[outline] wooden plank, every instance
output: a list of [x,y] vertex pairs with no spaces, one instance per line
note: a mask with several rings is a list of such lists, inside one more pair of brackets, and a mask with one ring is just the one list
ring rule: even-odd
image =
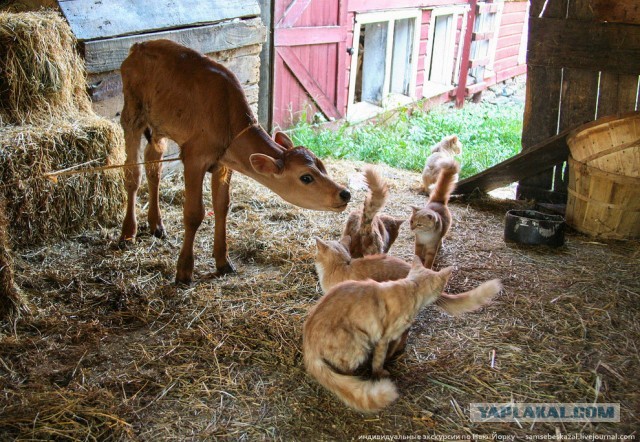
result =
[[635,109],[638,101],[638,89],[639,77],[636,75],[627,75],[608,72],[601,72],[597,113],[597,117],[636,110]]
[[530,34],[529,44],[527,56],[528,64],[540,66],[561,67],[568,67],[598,71],[610,71],[622,73],[636,74],[640,73],[640,26],[615,23],[603,23],[587,22],[579,20],[567,20],[547,18],[531,18],[529,22]]
[[289,47],[279,47],[278,52],[284,62],[298,80],[305,90],[318,106],[327,118],[335,118],[337,119],[341,117],[335,106],[322,90],[314,78],[310,74],[304,65]]
[[594,16],[601,21],[633,24],[640,25],[640,2],[637,0],[591,0],[593,9]]
[[473,32],[472,35],[472,41],[478,41],[489,40],[493,38],[494,32]]
[[490,61],[488,57],[484,57],[484,58],[469,60],[469,68],[473,69],[474,68],[482,66],[486,66],[488,65]]
[[574,127],[595,120],[598,85],[598,73],[586,70],[570,69],[564,69],[562,89],[562,107],[560,111],[559,124],[559,131],[569,127]]
[[311,0],[292,0],[281,19],[278,22],[276,26],[278,28],[283,28],[292,27],[298,21],[305,11],[311,2]]
[[160,32],[156,33],[102,40],[84,42],[84,53],[87,72],[92,73],[106,72],[119,69],[122,62],[128,55],[130,47],[135,43],[153,39],[165,38],[187,46],[202,53],[211,53],[264,42],[266,37],[266,29],[259,18],[242,21],[223,23],[187,29]]
[[441,6],[464,5],[468,3],[468,1],[462,0],[348,0],[348,12],[362,12],[382,10],[408,8],[432,8]]
[[477,0],[470,0],[470,9],[467,14],[466,27],[463,43],[463,45],[460,66],[459,79],[456,94],[456,107],[461,108],[464,103],[467,79],[469,71],[470,65],[471,38],[473,31],[476,13]]
[[[258,119],[260,124],[269,132],[271,132],[272,126],[273,86],[272,88],[273,70],[272,71],[274,51],[272,38],[273,36],[271,32],[265,32],[265,42],[262,46],[260,57],[260,71],[258,109]],[[261,13],[261,19],[266,29],[273,30],[273,20],[271,4],[271,0],[259,0]]]
[[496,13],[498,10],[498,5],[497,3],[493,3],[481,2],[483,3],[478,3],[476,7],[476,14],[481,14]]
[[567,159],[569,151],[566,141],[567,134],[571,131],[566,131],[532,147],[505,161],[482,172],[459,182],[456,187],[454,194],[468,194],[477,189],[487,192],[540,173]]
[[[560,101],[561,81],[561,69],[541,67],[528,65],[527,69],[526,92],[522,139],[523,152],[557,134],[557,126]],[[517,193],[519,198],[529,198],[534,196],[529,189],[536,188],[551,190],[553,178],[553,168],[551,167],[539,174],[520,180]]]
[[[567,159],[570,152],[566,140],[571,134],[578,130],[583,131],[595,126],[622,118],[626,114],[622,113],[601,118],[584,125],[578,125],[565,129],[560,133],[543,141],[511,158],[480,173],[459,182],[454,190],[454,194],[468,194],[477,189],[487,192],[502,187],[518,180],[523,181],[522,177],[527,177],[537,174],[541,170],[548,169],[550,165],[559,163]],[[540,190],[539,194],[546,197],[554,195],[547,190],[528,186],[534,190]]]
[[[346,49],[347,47],[346,36],[345,39],[338,43],[337,64],[336,68],[337,72],[336,87],[336,93],[337,97],[336,102],[336,108],[341,116],[346,116],[348,89],[347,67],[351,65],[347,61],[347,54]],[[352,29],[352,25],[348,21],[348,0],[339,0],[338,7],[338,24],[344,28],[348,27]]]
[[524,23],[527,18],[525,15],[524,11],[519,11],[515,12],[503,13],[500,21],[500,25],[503,26],[520,23]]
[[279,29],[275,36],[274,41],[274,46],[287,46],[308,45],[332,43],[342,42],[346,40],[346,32],[344,28],[340,26],[325,26],[321,27],[300,27]]
[[522,39],[522,34],[514,34],[506,36],[500,35],[497,42],[496,49],[500,49],[511,46],[515,46],[519,47],[521,43]]
[[256,0],[212,0],[204,2],[197,0],[165,0],[161,7],[154,7],[150,5],[148,0],[111,0],[107,1],[85,0],[70,0],[59,3],[61,9],[77,39],[83,41],[186,27],[213,23],[236,18],[253,17],[260,15],[260,9]]

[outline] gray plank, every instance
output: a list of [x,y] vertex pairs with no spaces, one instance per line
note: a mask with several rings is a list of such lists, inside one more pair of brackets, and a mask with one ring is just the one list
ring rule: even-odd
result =
[[202,53],[216,52],[264,42],[266,37],[266,29],[259,18],[248,20],[236,21],[192,28],[132,36],[85,42],[84,47],[85,62],[87,73],[94,73],[105,72],[119,69],[122,62],[128,55],[130,47],[135,43],[155,39],[165,38],[187,46]]
[[160,1],[138,0],[70,0],[59,2],[60,7],[78,40],[83,41],[193,26],[213,23],[235,18],[254,17],[260,15],[260,10],[257,0],[164,0]]

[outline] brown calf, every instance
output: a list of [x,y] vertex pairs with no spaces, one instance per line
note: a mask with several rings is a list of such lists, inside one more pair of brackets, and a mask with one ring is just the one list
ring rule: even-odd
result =
[[[282,133],[276,134],[275,141],[256,123],[241,86],[234,74],[223,66],[192,50],[168,40],[155,40],[134,45],[121,67],[124,99],[121,122],[125,135],[127,164],[141,162],[141,136],[145,133],[148,143],[144,151],[144,161],[161,160],[165,149],[165,137],[174,140],[180,147],[184,167],[185,199],[183,210],[185,234],[177,265],[176,283],[191,283],[194,265],[193,246],[195,234],[203,219],[202,184],[206,171],[212,174],[212,195],[215,218],[214,256],[216,263],[216,276],[235,271],[228,258],[226,238],[226,219],[230,203],[229,184],[232,169],[251,177],[294,205],[313,210],[343,211],[350,199],[350,192],[330,179],[321,161],[310,151],[303,147],[294,147],[290,139]],[[136,196],[141,180],[142,166],[125,167],[125,184],[128,194],[127,207],[122,229],[121,241],[134,239],[137,228],[135,210]],[[154,236],[163,237],[164,229],[158,203],[158,191],[161,163],[146,164],[150,200],[148,214],[149,227]]]

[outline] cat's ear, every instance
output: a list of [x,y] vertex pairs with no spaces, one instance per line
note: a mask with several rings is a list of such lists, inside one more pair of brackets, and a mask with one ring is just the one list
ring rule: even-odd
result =
[[325,242],[321,239],[319,237],[315,237],[316,243],[316,245],[318,252],[321,252],[326,250],[328,246],[326,242]]
[[352,239],[350,235],[344,235],[340,240],[340,244],[344,246],[347,251],[349,251],[351,245]]
[[443,269],[438,272],[438,275],[444,278],[445,282],[448,281],[452,274],[454,268],[451,266],[449,266]]
[[456,135],[452,135],[450,138],[450,142],[453,144],[457,143],[458,141],[458,136]]
[[413,258],[412,264],[412,268],[410,269],[414,270],[420,268],[424,267],[423,266],[422,262],[418,255],[414,255]]
[[414,214],[422,209],[420,207],[411,205],[410,208],[411,206],[412,211]]

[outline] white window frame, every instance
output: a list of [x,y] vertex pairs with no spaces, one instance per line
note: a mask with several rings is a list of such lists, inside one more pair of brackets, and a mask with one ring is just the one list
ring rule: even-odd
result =
[[[413,45],[411,53],[411,71],[409,81],[409,95],[405,101],[409,102],[416,98],[416,87],[420,41],[420,35],[422,23],[422,9],[404,9],[402,10],[389,10],[356,14],[354,26],[353,41],[353,52],[351,56],[351,63],[348,96],[347,119],[351,120],[359,118],[357,107],[358,103],[354,103],[357,72],[357,63],[359,52],[359,43],[362,25],[383,22],[387,22],[387,33],[384,81],[382,87],[382,107],[371,105],[370,107],[375,108],[377,114],[396,104],[397,100],[390,96],[390,90],[395,21],[405,19],[416,19],[413,31]],[[402,94],[392,94],[397,96]],[[368,116],[363,115],[366,119]]]
[[[461,39],[465,34],[467,23],[467,13],[470,9],[470,5],[461,5],[459,6],[438,7],[430,8],[431,12],[429,27],[429,33],[425,62],[425,72],[423,88],[423,97],[428,98],[442,94],[455,88],[454,82],[458,75],[460,68],[460,55],[463,43],[460,40],[457,57],[455,52],[457,25],[460,14],[463,18],[461,33]],[[433,43],[435,31],[436,18],[444,15],[452,15],[452,25],[449,31],[450,45],[446,50],[447,57],[452,64],[452,78],[449,84],[440,84],[429,81],[429,73],[431,69],[431,61],[433,50]]]

